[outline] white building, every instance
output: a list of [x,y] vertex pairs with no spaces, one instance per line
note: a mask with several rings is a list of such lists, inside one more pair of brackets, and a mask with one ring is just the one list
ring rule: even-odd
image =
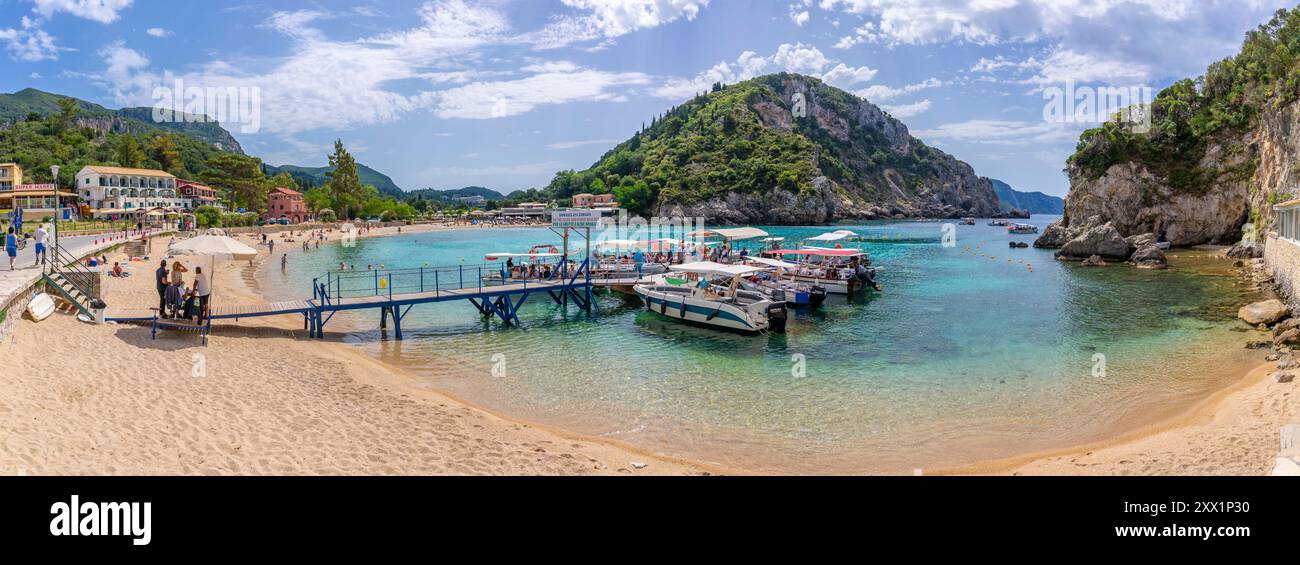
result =
[[169,173],[163,171],[103,166],[86,166],[76,174],[76,191],[83,201],[93,210],[116,210],[129,211],[140,208],[156,208],[190,209],[190,200],[177,191],[177,179]]

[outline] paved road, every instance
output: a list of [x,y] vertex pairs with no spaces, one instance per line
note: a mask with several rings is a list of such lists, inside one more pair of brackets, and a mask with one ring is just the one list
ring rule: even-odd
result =
[[[88,236],[60,237],[60,246],[67,251],[76,251],[81,248],[88,248],[93,245],[96,239],[101,239],[106,236],[98,235],[86,235]],[[15,264],[16,270],[33,269],[39,268],[36,264],[35,245],[32,240],[28,240],[27,248],[19,250]],[[0,251],[0,271],[9,271],[8,256]],[[52,249],[47,252],[47,257],[51,254]],[[52,237],[49,242],[52,246]]]

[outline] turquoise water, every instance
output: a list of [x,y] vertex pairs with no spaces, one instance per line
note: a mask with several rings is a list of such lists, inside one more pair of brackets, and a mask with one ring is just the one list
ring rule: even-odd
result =
[[[942,223],[873,223],[832,228],[933,241],[919,244],[857,244],[871,253],[885,292],[850,298],[832,296],[822,310],[796,313],[786,335],[747,336],[684,325],[646,311],[633,299],[603,293],[591,315],[535,295],[521,310],[522,329],[483,321],[469,303],[417,306],[403,324],[406,341],[394,342],[378,330],[378,312],[340,315],[328,326],[331,332],[350,331],[348,341],[379,358],[412,370],[422,385],[442,390],[511,417],[629,442],[663,453],[741,468],[777,472],[905,472],[1074,445],[1171,414],[1234,378],[1253,357],[1241,347],[1251,336],[1229,322],[1247,296],[1233,277],[1201,272],[1223,266],[1192,251],[1175,258],[1175,269],[1145,272],[1125,266],[1091,269],[1054,261],[1049,251],[1007,248],[1008,240],[1032,242],[1033,236],[1012,236],[982,221],[976,226],[956,226],[956,247],[940,246]],[[537,243],[560,243],[548,229],[502,229],[428,233],[359,240],[354,248],[332,245],[306,253],[292,252],[288,270],[270,265],[258,276],[272,298],[302,297],[310,281],[342,261],[362,267],[371,263],[392,268],[482,264],[484,253],[522,251]],[[764,228],[794,241],[822,233],[828,228]],[[1044,227],[1053,217],[1033,221]]]

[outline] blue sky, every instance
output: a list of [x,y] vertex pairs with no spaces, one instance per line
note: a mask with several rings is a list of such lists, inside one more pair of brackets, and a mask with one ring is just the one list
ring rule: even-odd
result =
[[644,0],[376,0],[368,2],[183,2],[152,0],[0,0],[0,92],[30,87],[71,95],[112,107],[154,105],[159,86],[258,88],[260,127],[227,123],[248,152],[272,164],[323,165],[334,138],[342,138],[361,161],[392,176],[402,188],[455,188],[472,184],[508,191],[545,185],[558,169],[583,169],[654,116],[718,80],[731,83],[770,72],[791,71],[814,75],[878,104],[906,123],[915,135],[973,165],[979,174],[1007,181],[1017,188],[1063,195],[1069,186],[1062,170],[1085,123],[1058,123],[1044,120],[1044,90],[1074,81],[1079,86],[1166,86],[1177,78],[1199,75],[1210,62],[1235,53],[1243,35],[1289,3],[1266,0]]

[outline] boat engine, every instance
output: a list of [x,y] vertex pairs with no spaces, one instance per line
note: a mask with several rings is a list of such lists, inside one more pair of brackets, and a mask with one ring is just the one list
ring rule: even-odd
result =
[[767,313],[770,330],[776,333],[785,333],[788,316],[788,311],[784,302],[771,304],[768,308]]
[[809,290],[809,304],[814,307],[820,307],[825,301],[828,295],[826,288],[818,285],[814,285]]

